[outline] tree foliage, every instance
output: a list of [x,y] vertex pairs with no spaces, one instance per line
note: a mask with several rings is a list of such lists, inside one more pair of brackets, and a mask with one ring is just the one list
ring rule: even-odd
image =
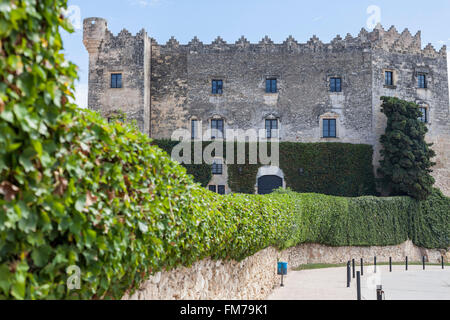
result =
[[383,159],[380,162],[379,174],[382,174],[385,185],[391,190],[394,195],[407,195],[420,200],[424,200],[431,194],[435,180],[430,174],[435,163],[430,160],[437,154],[431,149],[432,144],[428,144],[425,140],[425,136],[428,131],[426,125],[419,120],[421,112],[417,104],[391,97],[382,97],[382,111],[387,117],[387,125],[385,133],[380,140],[383,146],[381,153]]

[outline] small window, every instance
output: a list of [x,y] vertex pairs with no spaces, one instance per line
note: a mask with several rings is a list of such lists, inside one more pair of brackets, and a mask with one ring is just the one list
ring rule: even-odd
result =
[[266,93],[277,93],[277,79],[273,78],[269,79],[266,79]]
[[330,91],[333,92],[342,92],[342,88],[341,83],[342,85],[342,79],[340,78],[330,78]]
[[273,138],[277,138],[278,136],[277,131],[278,133],[278,120],[276,119],[266,119],[265,123],[266,133],[266,138],[269,139]]
[[212,80],[212,94],[222,94],[223,92],[223,80]]
[[111,88],[122,88],[122,74],[120,73],[116,73],[118,74],[111,74]]
[[427,88],[427,82],[426,75],[424,74],[419,74],[418,77],[418,88]]
[[393,72],[391,71],[386,71],[385,74],[385,85],[389,86],[393,86],[394,85]]
[[198,138],[198,120],[191,120],[191,139],[193,140]]
[[222,175],[223,173],[223,165],[221,161],[214,161],[214,163],[212,165],[212,174],[215,175]]
[[213,119],[212,121],[211,119],[211,124],[212,134],[211,138],[214,139],[222,139],[224,135],[224,120],[222,119]]
[[209,191],[216,193],[217,191],[217,186],[215,185],[210,185],[209,187]]
[[323,138],[336,138],[336,119],[324,119],[323,122]]
[[428,111],[426,107],[419,107],[419,111],[420,110],[422,114],[419,118],[420,121],[424,123],[428,123]]
[[225,186],[223,185],[219,185],[218,188],[218,194],[223,195],[225,195]]

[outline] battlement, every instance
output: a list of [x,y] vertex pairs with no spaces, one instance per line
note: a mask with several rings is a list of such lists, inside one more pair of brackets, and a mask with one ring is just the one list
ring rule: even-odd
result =
[[[384,29],[381,24],[379,24],[370,32],[363,28],[358,35],[354,37],[348,33],[343,39],[339,34],[329,43],[323,43],[315,34],[305,43],[300,43],[290,35],[283,43],[279,44],[274,43],[267,35],[257,43],[251,43],[243,36],[233,44],[229,44],[219,36],[210,44],[205,44],[199,40],[196,36],[186,45],[181,44],[172,36],[165,45],[158,44],[156,40],[152,39],[152,44],[158,46],[162,49],[171,50],[178,50],[198,53],[203,52],[216,52],[232,50],[249,50],[258,52],[288,52],[293,53],[310,52],[337,51],[368,48],[379,49],[394,53],[398,53],[421,54],[427,57],[435,58],[447,56],[447,50],[445,45],[438,52],[430,43],[422,50],[421,35],[420,30],[413,36],[407,28],[400,34],[394,26],[387,30]],[[99,45],[99,41],[104,40],[110,41],[131,39],[132,38],[139,39],[148,37],[146,31],[143,29],[134,36],[125,28],[115,36],[107,28],[107,24],[106,20],[99,18],[88,18],[84,20],[84,42],[89,51]]]
[[173,36],[166,44],[160,45],[153,39],[153,44],[159,46],[164,49],[187,50],[194,52],[201,52],[235,50],[269,51],[308,52],[333,51],[340,51],[348,49],[367,48],[381,49],[393,53],[398,53],[421,54],[425,56],[434,58],[447,56],[447,49],[444,45],[438,52],[430,43],[422,49],[421,32],[419,31],[413,36],[407,28],[400,34],[393,25],[387,32],[380,24],[375,29],[370,32],[363,28],[358,35],[354,37],[349,33],[343,38],[339,34],[329,43],[323,43],[315,34],[305,43],[300,43],[291,35],[281,44],[274,43],[267,35],[257,43],[251,43],[243,36],[233,44],[229,44],[220,37],[218,37],[210,44],[205,44],[195,37],[186,45],[181,45]]

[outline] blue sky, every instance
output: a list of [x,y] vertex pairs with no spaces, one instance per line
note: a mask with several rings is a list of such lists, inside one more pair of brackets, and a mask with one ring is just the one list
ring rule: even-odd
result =
[[211,43],[219,34],[226,42],[233,43],[243,34],[250,42],[258,42],[267,34],[275,43],[282,43],[290,34],[300,43],[308,41],[314,34],[327,43],[339,33],[343,38],[348,32],[356,36],[362,27],[369,29],[367,25],[379,16],[382,24],[387,30],[393,24],[400,32],[407,27],[413,35],[421,29],[423,46],[431,42],[438,51],[444,45],[450,48],[450,0],[435,0],[431,1],[415,0],[368,0],[320,0],[310,1],[288,0],[228,0],[222,1],[200,0],[69,0],[70,10],[68,14],[76,27],[76,32],[71,34],[63,33],[66,57],[79,66],[79,81],[77,85],[77,103],[81,106],[87,105],[88,55],[82,43],[82,19],[89,17],[101,17],[107,19],[109,29],[116,35],[123,27],[134,34],[143,28],[159,43],[165,44],[172,35],[182,44],[186,44],[196,35],[203,43]]

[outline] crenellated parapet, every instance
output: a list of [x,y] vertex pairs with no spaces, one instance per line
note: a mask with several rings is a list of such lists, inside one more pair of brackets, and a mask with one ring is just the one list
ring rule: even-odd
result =
[[[338,35],[328,43],[323,43],[315,34],[305,43],[300,43],[290,35],[283,43],[279,44],[275,43],[267,36],[257,43],[251,43],[243,36],[233,44],[227,43],[220,37],[216,38],[211,44],[205,44],[195,37],[186,45],[181,45],[172,37],[166,45],[160,47],[163,49],[169,49],[186,50],[190,52],[205,53],[219,51],[248,50],[254,52],[263,52],[267,51],[276,52],[290,52],[294,53],[311,52],[321,52],[326,51],[337,52],[345,50],[363,49],[368,48],[381,49],[388,52],[397,53],[420,54],[430,58],[442,57],[446,57],[447,51],[445,46],[438,51],[430,44],[423,48],[422,47],[420,30],[413,36],[407,28],[400,34],[393,25],[388,31],[384,30],[382,26],[378,25],[374,30],[370,32],[363,28],[355,38],[349,32],[344,38]],[[177,42],[176,46],[171,42]]]
[[413,36],[407,27],[403,32],[399,33],[395,27],[391,26],[387,31],[379,23],[371,33],[375,35],[371,41],[374,48],[382,49],[389,52],[397,53],[421,54],[427,57],[435,58],[440,57],[446,57],[446,48],[445,46],[438,52],[430,43],[422,49],[421,32],[419,31]]
[[[228,43],[219,36],[210,44],[205,44],[195,37],[186,45],[182,45],[172,36],[165,45],[159,45],[152,39],[154,45],[158,45],[162,50],[175,50],[199,53],[204,52],[238,51],[249,50],[256,52],[288,52],[292,53],[329,51],[333,52],[345,50],[368,48],[381,49],[388,52],[397,53],[422,54],[427,57],[446,57],[447,53],[445,46],[438,51],[430,43],[422,50],[421,35],[420,30],[413,36],[407,28],[401,33],[393,26],[386,30],[379,24],[370,32],[363,28],[355,38],[349,33],[343,39],[339,34],[329,43],[323,43],[315,34],[305,43],[300,43],[290,35],[283,43],[279,44],[274,43],[267,34],[261,41],[252,44],[243,36],[234,43]],[[128,30],[124,29],[115,36],[107,29],[107,24],[106,20],[99,18],[89,18],[84,20],[84,43],[89,52],[95,53],[98,49],[102,40],[123,43],[127,40],[137,39],[137,40],[148,37],[147,33],[143,30],[133,36]]]

